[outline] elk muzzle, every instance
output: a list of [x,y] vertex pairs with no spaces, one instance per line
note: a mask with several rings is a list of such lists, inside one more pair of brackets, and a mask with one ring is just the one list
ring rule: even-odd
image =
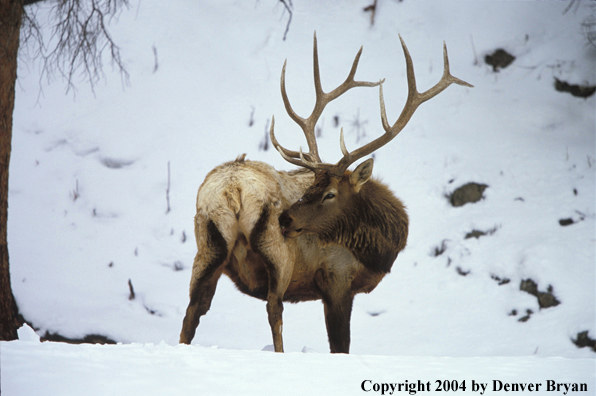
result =
[[302,233],[303,229],[301,228],[297,228],[294,217],[288,213],[287,209],[280,215],[279,220],[280,227],[282,235],[285,237],[293,238],[298,237]]

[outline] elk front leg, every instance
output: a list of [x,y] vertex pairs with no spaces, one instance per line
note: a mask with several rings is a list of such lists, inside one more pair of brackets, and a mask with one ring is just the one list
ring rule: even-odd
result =
[[276,293],[269,293],[268,297],[267,308],[268,318],[271,329],[274,347],[275,352],[284,352],[283,345],[283,339],[282,335],[283,321],[282,319],[283,307],[282,299],[277,296]]
[[283,345],[282,331],[283,325],[282,315],[283,311],[283,297],[291,279],[292,269],[292,262],[287,265],[277,265],[274,263],[283,262],[280,257],[280,261],[270,261],[266,263],[269,279],[269,287],[267,299],[267,307],[268,319],[271,329],[275,352],[284,352]]
[[315,273],[315,281],[321,292],[324,305],[325,319],[330,347],[331,353],[349,353],[350,343],[350,323],[353,298],[351,290],[351,283],[346,279],[340,279],[337,274],[325,270],[321,268]]
[[276,265],[271,262],[267,264],[269,279],[269,289],[267,299],[267,310],[269,323],[271,328],[275,352],[284,352],[283,345],[282,331],[283,325],[282,315],[283,311],[283,297],[291,279],[292,269],[291,264],[285,267]]

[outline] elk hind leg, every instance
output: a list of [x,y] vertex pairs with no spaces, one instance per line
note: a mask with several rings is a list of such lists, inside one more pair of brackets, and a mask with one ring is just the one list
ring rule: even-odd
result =
[[331,353],[349,353],[350,343],[350,323],[353,299],[350,282],[343,279],[339,279],[335,273],[320,268],[315,275],[315,281],[321,293],[323,301],[325,314],[325,319]]
[[228,244],[213,221],[209,220],[206,225],[205,230],[203,230],[200,224],[197,224],[197,233],[202,232],[207,237],[198,239],[198,251],[193,266],[193,273],[190,288],[190,300],[183,323],[179,342],[185,344],[190,344],[195,335],[196,329],[199,325],[200,319],[209,309],[216,289],[217,282],[223,271],[223,265],[226,261],[229,254],[228,249]]
[[260,216],[251,233],[250,240],[251,248],[261,256],[264,260],[268,275],[268,281],[267,310],[269,323],[271,328],[275,352],[283,352],[283,339],[282,334],[283,322],[282,318],[283,310],[283,297],[288,286],[293,272],[293,264],[290,251],[280,231],[277,216],[271,215],[269,207],[264,207]]

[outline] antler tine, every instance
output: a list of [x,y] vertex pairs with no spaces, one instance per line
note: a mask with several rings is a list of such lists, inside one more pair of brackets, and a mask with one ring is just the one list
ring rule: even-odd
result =
[[392,127],[387,120],[382,84],[379,84],[379,95],[382,124],[385,132],[382,136],[364,146],[357,149],[350,153],[345,149],[345,145],[343,141],[343,132],[340,137],[340,145],[342,148],[343,158],[330,171],[337,175],[342,175],[349,166],[357,160],[373,152],[389,142],[403,130],[419,105],[439,94],[449,86],[455,84],[470,87],[474,86],[450,74],[447,50],[445,42],[443,43],[444,67],[444,72],[439,82],[425,92],[421,93],[417,91],[414,69],[412,60],[406,45],[400,34],[399,38],[403,49],[406,62],[406,66],[408,89],[408,96],[402,112]]
[[281,146],[277,140],[274,134],[274,128],[275,120],[273,115],[269,134],[271,142],[276,149],[285,160],[291,163],[298,165],[298,164],[294,162],[294,158],[299,158],[299,153],[288,150]]
[[301,147],[299,152],[294,151],[286,149],[280,145],[276,138],[274,134],[274,128],[275,120],[273,115],[270,130],[270,139],[273,145],[283,158],[287,161],[293,164],[298,166],[305,167],[314,171],[320,169],[320,165],[326,165],[320,163],[314,162],[306,158],[311,154],[303,154]]
[[[423,93],[419,93],[416,88],[416,83],[412,59],[405,43],[400,34],[400,39],[406,60],[407,77],[408,85],[408,97],[406,103],[402,112],[393,126],[389,128],[385,128],[386,132],[396,135],[404,128],[419,105],[432,98],[440,93],[453,83],[462,86],[472,87],[474,86],[451,75],[450,73],[447,49],[445,41],[443,45],[444,71],[442,76],[438,83]],[[387,125],[384,102],[382,94],[382,90],[380,90],[380,97],[383,121],[384,126]]]
[[325,93],[322,88],[319,69],[317,40],[315,31],[313,42],[313,69],[316,98],[314,109],[308,118],[300,117],[292,108],[286,91],[285,78],[285,74],[287,61],[283,65],[280,84],[283,102],[287,112],[291,119],[301,127],[306,138],[309,149],[309,153],[305,153],[289,150],[284,148],[279,144],[275,138],[273,130],[273,120],[270,132],[270,136],[273,144],[280,153],[282,153],[282,157],[293,164],[306,167],[310,169],[328,169],[334,165],[323,164],[319,156],[315,133],[316,124],[327,104],[341,95],[350,89],[356,87],[372,87],[380,85],[383,80],[378,82],[355,81],[354,79],[359,61],[362,51],[361,47],[355,58],[348,76],[342,84],[329,93]]
[[[318,148],[314,132],[314,126],[312,122],[313,114],[307,119],[300,117],[292,108],[287,94],[285,82],[285,76],[287,61],[286,59],[282,68],[282,72],[281,76],[280,85],[283,102],[286,110],[291,119],[299,125],[303,131],[310,151],[306,155],[316,161],[321,162],[318,152]],[[316,33],[315,31],[313,45],[313,65],[314,81],[316,96],[315,110],[324,93],[322,89],[320,78]],[[286,155],[296,159],[300,157],[300,153],[296,151],[288,150],[276,143],[275,146],[281,148]],[[292,164],[301,165],[298,161],[292,161]]]
[[285,160],[293,164],[301,167],[305,167],[314,171],[320,169],[322,165],[326,165],[319,162],[315,162],[308,159],[312,155],[309,153],[303,153],[301,147],[299,152],[289,150],[280,145],[276,138],[274,134],[274,118],[272,115],[272,121],[270,129],[270,139],[272,143],[275,148]]
[[[309,133],[309,124],[308,120],[301,117],[294,111],[290,104],[285,85],[285,75],[287,60],[286,60],[283,65],[280,83],[282,98],[285,108],[290,118],[300,126],[303,131],[306,138],[309,149],[309,153],[307,155],[316,161],[321,161],[319,157],[317,145],[313,128],[313,133]],[[299,152],[284,149],[287,155],[291,156],[293,158],[299,158]]]

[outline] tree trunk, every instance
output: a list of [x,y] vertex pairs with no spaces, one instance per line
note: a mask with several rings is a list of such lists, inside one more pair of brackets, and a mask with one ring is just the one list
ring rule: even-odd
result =
[[13,340],[17,338],[17,329],[22,324],[11,287],[7,238],[8,190],[9,165],[11,152],[12,118],[14,108],[15,92],[15,84],[17,76],[17,60],[21,22],[23,10],[23,0],[0,0],[0,266],[0,340]]

